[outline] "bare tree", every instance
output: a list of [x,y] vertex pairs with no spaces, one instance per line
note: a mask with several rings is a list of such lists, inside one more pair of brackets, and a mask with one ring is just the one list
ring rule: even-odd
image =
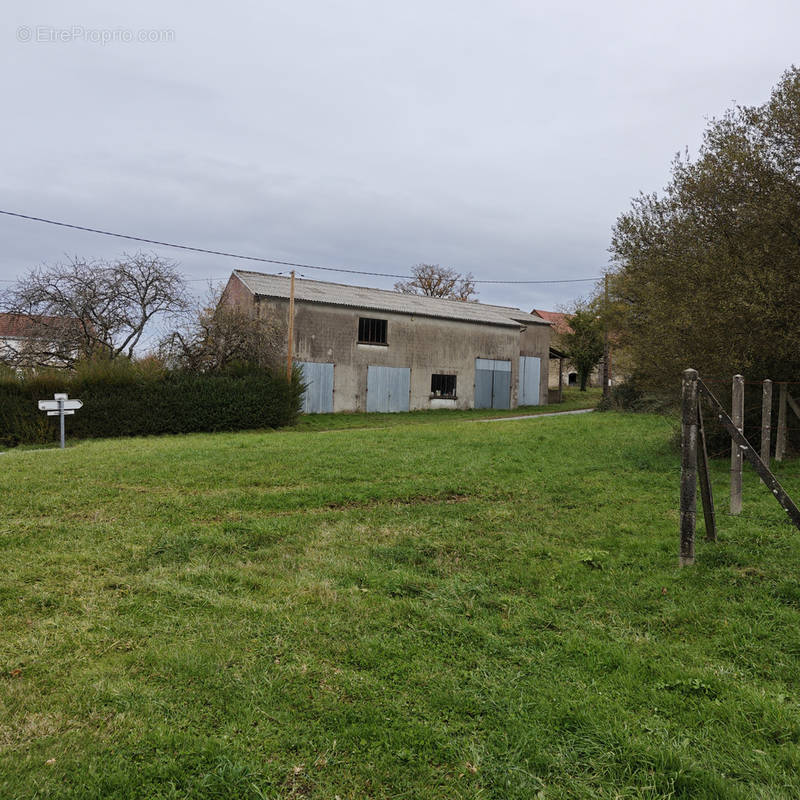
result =
[[173,331],[164,338],[159,347],[161,358],[171,366],[198,372],[218,371],[237,364],[269,368],[275,367],[285,358],[286,338],[285,325],[272,320],[263,319],[226,302],[222,288],[210,289],[208,297],[196,306],[188,323],[181,329]]
[[16,366],[55,366],[72,367],[80,358],[133,356],[146,331],[156,318],[185,312],[188,306],[186,284],[174,261],[161,258],[153,254],[138,253],[133,255],[125,254],[114,262],[85,260],[76,258],[65,264],[40,267],[31,271],[3,295],[1,306],[23,335],[7,338],[0,348],[0,360]]
[[478,298],[473,275],[469,273],[463,275],[450,268],[442,267],[437,264],[418,264],[411,269],[412,276],[410,280],[395,283],[394,290],[402,293],[468,301],[473,301]]

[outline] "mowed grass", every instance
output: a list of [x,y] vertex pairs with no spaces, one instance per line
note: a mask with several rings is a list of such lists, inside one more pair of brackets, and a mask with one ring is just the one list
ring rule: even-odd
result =
[[511,409],[475,409],[453,410],[448,409],[415,411],[407,413],[345,413],[301,415],[291,429],[301,431],[314,431],[365,428],[403,426],[432,423],[440,424],[444,422],[477,420],[525,415],[535,415],[593,408],[598,404],[602,397],[602,388],[592,387],[582,392],[577,388],[566,386],[563,390],[563,403],[538,406],[523,406]]
[[[678,454],[670,449],[671,426],[660,417],[606,413],[534,420],[397,425],[391,429],[203,435],[83,443],[66,451],[12,452],[0,456],[0,614],[0,798],[797,798],[800,791],[800,533],[749,470],[745,476],[745,512],[740,519],[727,516],[726,463],[714,463],[721,541],[698,544],[698,564],[680,571],[677,566]],[[778,472],[787,489],[800,496],[800,464],[786,461]]]

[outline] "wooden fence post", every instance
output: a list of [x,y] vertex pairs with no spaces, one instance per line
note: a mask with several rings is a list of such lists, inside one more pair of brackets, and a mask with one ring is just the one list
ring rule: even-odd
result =
[[[731,440],[730,494],[730,514],[737,515],[742,511],[742,454],[739,444]],[[738,374],[733,377],[732,394],[732,410],[731,419],[739,432],[743,434],[744,416],[744,377]]]
[[701,400],[698,392],[697,410],[698,430],[698,438],[697,455],[699,475],[700,489],[706,534],[705,539],[711,541],[717,541],[715,513],[713,496],[707,450],[705,431],[701,407]]
[[743,457],[749,461],[755,471],[787,513],[794,525],[800,530],[800,510],[771,471],[762,462],[756,450],[734,424],[730,417],[702,380],[698,380],[698,391],[709,399],[716,412],[717,419],[727,431],[733,441],[739,444]]
[[786,396],[787,402],[789,407],[794,413],[797,419],[800,419],[800,405],[794,400],[793,396],[789,393],[787,388]]
[[786,441],[787,392],[787,387],[785,383],[781,383],[779,391],[779,407],[775,456],[775,461],[782,461],[785,455]]
[[697,443],[698,429],[698,372],[694,369],[688,369],[683,372],[682,391],[682,455],[680,501],[680,543],[679,566],[693,565],[696,522]]
[[769,468],[770,464],[771,442],[771,420],[772,398],[772,381],[768,379],[763,380],[762,401],[762,411],[761,444],[760,453],[762,462]]

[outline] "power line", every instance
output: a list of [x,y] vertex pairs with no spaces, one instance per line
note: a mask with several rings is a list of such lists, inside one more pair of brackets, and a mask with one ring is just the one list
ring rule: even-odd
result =
[[[305,269],[371,276],[407,279],[414,276],[397,274],[365,271],[347,267],[333,267],[292,262],[262,257],[245,255],[168,242],[93,228],[0,209],[0,214],[11,217],[117,238],[165,247],[241,260],[251,261]],[[599,277],[577,279],[531,280],[473,280],[474,284],[506,284],[510,285],[575,283],[599,281]]]

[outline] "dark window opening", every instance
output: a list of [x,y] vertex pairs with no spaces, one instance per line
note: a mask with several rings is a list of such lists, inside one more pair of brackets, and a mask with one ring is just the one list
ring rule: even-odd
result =
[[358,335],[358,343],[381,344],[387,344],[387,320],[368,318],[359,318]]
[[572,386],[577,384],[577,377],[578,379],[577,373],[571,372],[573,373],[569,373],[568,378],[568,385]]
[[456,397],[456,375],[433,374],[431,381],[431,394],[433,397],[452,398]]

